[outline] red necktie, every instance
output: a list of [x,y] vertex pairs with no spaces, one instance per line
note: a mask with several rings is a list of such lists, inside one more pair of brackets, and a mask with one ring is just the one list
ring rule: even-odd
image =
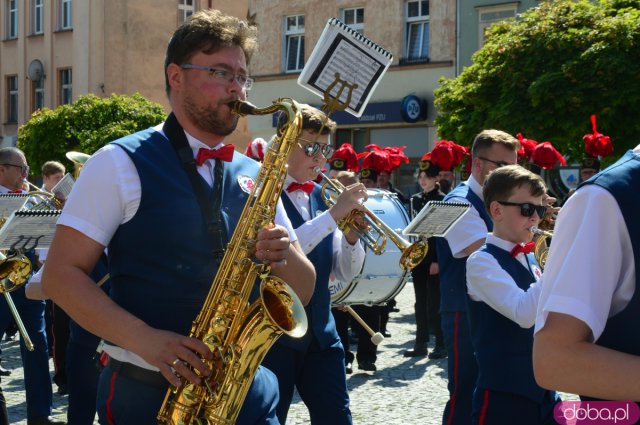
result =
[[233,144],[227,144],[218,149],[212,150],[213,149],[200,148],[197,154],[196,159],[198,166],[202,166],[205,161],[209,159],[220,159],[223,161],[230,162],[233,157],[233,153],[235,149]]
[[519,244],[516,244],[514,248],[512,249],[510,253],[512,257],[516,257],[519,253],[529,254],[527,253],[531,253],[535,246],[535,242],[531,241],[529,241],[523,245]]
[[287,192],[293,192],[297,190],[301,190],[308,194],[310,194],[315,186],[313,182],[311,181],[307,181],[309,182],[302,183],[302,184],[294,182],[290,183],[287,188],[286,187]]

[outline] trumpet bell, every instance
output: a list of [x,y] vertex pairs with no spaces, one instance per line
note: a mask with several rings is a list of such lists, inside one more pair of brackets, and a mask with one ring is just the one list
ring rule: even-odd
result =
[[400,259],[400,267],[404,270],[411,270],[421,263],[427,254],[428,250],[428,244],[422,240],[418,240],[407,247],[402,251],[402,255]]
[[6,258],[4,255],[0,254],[0,293],[8,293],[17,289],[27,281],[32,269],[31,261],[26,257],[22,255],[15,257]]

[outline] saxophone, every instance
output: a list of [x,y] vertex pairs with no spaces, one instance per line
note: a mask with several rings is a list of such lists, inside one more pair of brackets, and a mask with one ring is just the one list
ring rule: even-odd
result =
[[[195,424],[234,424],[258,367],[271,346],[284,333],[293,337],[303,337],[307,328],[307,318],[301,301],[285,282],[270,274],[270,265],[254,263],[253,256],[257,232],[274,221],[276,208],[287,173],[287,161],[301,131],[302,117],[297,103],[291,99],[276,99],[270,107],[258,108],[246,102],[236,101],[229,105],[237,115],[265,115],[280,110],[287,114],[288,122],[270,144],[256,181],[227,248],[202,309],[192,324],[190,335],[203,341],[213,351],[214,359],[206,363],[213,373],[198,386],[184,380],[178,388],[169,388],[157,417],[159,423],[171,425]],[[262,278],[259,298],[249,305],[248,300],[257,278]]]

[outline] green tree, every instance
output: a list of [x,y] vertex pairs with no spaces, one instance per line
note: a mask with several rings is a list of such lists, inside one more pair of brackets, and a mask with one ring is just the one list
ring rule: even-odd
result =
[[530,9],[518,17],[495,24],[489,28],[483,48],[473,55],[473,64],[454,79],[442,79],[434,99],[438,110],[436,121],[439,136],[468,146],[479,131],[488,128],[497,128],[514,134],[521,132],[526,137],[540,141],[551,141],[558,150],[576,160],[581,159],[584,151],[582,136],[591,132],[590,115],[595,113],[598,123],[598,131],[611,137],[615,150],[609,162],[640,142],[640,0],[605,0],[595,1],[555,0],[542,2],[538,7]]
[[34,173],[38,174],[43,163],[50,160],[57,160],[72,168],[71,162],[66,159],[65,153],[69,151],[78,151],[90,154],[111,141],[162,122],[166,116],[162,106],[137,93],[131,96],[114,94],[107,98],[102,98],[93,94],[81,95],[74,103],[62,105],[53,110],[46,108],[35,112],[29,121],[19,128],[17,146],[23,150]]

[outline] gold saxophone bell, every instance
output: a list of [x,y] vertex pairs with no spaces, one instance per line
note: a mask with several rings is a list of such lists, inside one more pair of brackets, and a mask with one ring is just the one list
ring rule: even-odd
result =
[[553,232],[547,231],[541,229],[536,226],[532,226],[529,231],[535,235],[536,237],[534,249],[534,256],[540,266],[543,270],[545,266],[549,249],[547,241],[548,239],[553,237]]
[[[364,207],[364,211],[354,210],[346,217],[339,222],[338,226],[343,232],[354,231],[363,242],[377,255],[381,255],[384,251],[386,246],[387,240],[391,240],[398,248],[402,253],[400,260],[400,267],[404,270],[410,270],[414,268],[423,260],[427,253],[428,249],[428,245],[421,239],[413,243],[408,242],[381,220],[368,208]],[[314,169],[323,179],[321,194],[326,205],[330,207],[336,203],[335,199],[345,190],[345,186],[339,182],[331,179],[321,171],[320,167]],[[356,220],[358,216],[362,217],[368,227],[363,228]]]
[[81,170],[86,162],[90,157],[88,154],[80,152],[72,151],[68,151],[65,155],[74,165],[74,170],[73,177],[77,180]]

